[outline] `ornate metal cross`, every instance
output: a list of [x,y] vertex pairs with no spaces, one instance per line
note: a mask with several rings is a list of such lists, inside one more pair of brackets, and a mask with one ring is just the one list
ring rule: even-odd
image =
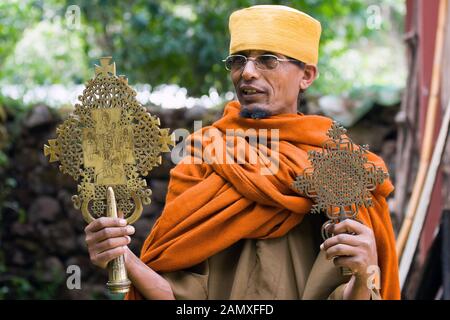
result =
[[49,141],[49,147],[48,145],[44,145],[44,155],[46,156],[50,156],[49,160],[50,162],[54,162],[59,160],[59,156],[60,152],[56,139],[52,139],[50,140]]
[[329,140],[325,141],[321,151],[309,151],[308,156],[312,166],[304,169],[303,173],[297,176],[293,186],[296,190],[314,201],[311,211],[313,213],[320,213],[324,212],[329,219],[322,227],[322,235],[324,240],[332,235],[327,233],[327,228],[330,223],[336,223],[348,218],[357,219],[358,208],[362,206],[368,207],[372,206],[372,196],[370,191],[374,190],[378,184],[383,183],[390,175],[369,161],[366,155],[369,149],[368,145],[360,146],[354,145],[350,138],[344,136],[347,130],[334,121],[327,134]]
[[[117,210],[122,211],[126,220],[131,224],[139,218],[143,209],[143,204],[151,204],[151,190],[147,188],[146,181],[142,178],[162,162],[161,153],[170,151],[169,145],[174,145],[174,137],[169,134],[169,129],[159,129],[160,119],[151,115],[136,99],[136,92],[129,86],[126,77],[115,75],[115,63],[110,63],[111,57],[100,58],[100,66],[95,66],[95,77],[88,81],[82,95],[78,97],[80,103],[76,104],[74,112],[56,129],[57,137],[44,146],[44,154],[50,157],[49,162],[60,161],[60,171],[71,176],[78,181],[78,194],[72,197],[75,208],[81,209],[84,219],[89,223],[95,219],[109,214],[115,216]],[[127,292],[127,278],[119,281],[112,280],[110,287],[113,292]],[[122,274],[123,262],[111,261],[110,275]],[[123,280],[123,285],[119,282]]]
[[114,76],[116,75],[116,71],[115,64],[114,62],[110,64],[111,57],[104,57],[100,58],[100,66],[96,65],[95,66],[95,75],[98,77],[107,77],[112,75]]

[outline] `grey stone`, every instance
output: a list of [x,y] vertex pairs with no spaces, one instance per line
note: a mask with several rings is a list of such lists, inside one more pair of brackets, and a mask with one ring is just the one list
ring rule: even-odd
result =
[[61,261],[56,257],[53,256],[46,258],[43,262],[40,267],[41,271],[40,280],[47,282],[53,282],[57,279],[63,279],[67,276],[66,275],[65,269]]
[[44,105],[39,105],[34,107],[29,115],[25,120],[24,125],[28,128],[32,128],[43,125],[48,124],[53,122],[53,118],[48,107]]
[[146,238],[150,231],[153,225],[154,220],[153,220],[149,218],[141,218],[133,224],[133,225],[135,229],[135,234],[130,237],[134,238]]
[[195,120],[202,120],[203,116],[207,113],[207,109],[203,106],[199,105],[196,105],[191,108],[187,109],[185,115],[186,119],[188,119],[192,121]]
[[163,209],[163,206],[157,202],[152,200],[151,204],[149,205],[145,205],[143,209],[142,218],[147,217],[158,217],[161,213]]
[[33,236],[34,230],[32,225],[26,223],[22,223],[17,221],[17,222],[14,223],[11,228],[11,233],[15,236],[25,237],[26,236]]
[[168,180],[156,179],[152,179],[150,183],[152,192],[152,199],[157,202],[161,203],[165,203],[165,199],[167,192],[168,184]]
[[42,196],[33,201],[28,211],[28,215],[31,222],[35,223],[39,221],[51,222],[57,219],[61,212],[61,208],[58,201],[53,198],[46,196]]
[[28,262],[24,254],[25,253],[19,250],[15,250],[13,254],[11,260],[14,265],[17,265],[22,266],[28,263]]

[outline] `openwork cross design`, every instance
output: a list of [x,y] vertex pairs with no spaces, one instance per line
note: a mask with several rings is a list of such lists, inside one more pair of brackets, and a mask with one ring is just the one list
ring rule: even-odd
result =
[[95,66],[95,75],[98,77],[104,77],[115,76],[116,74],[116,69],[115,64],[114,62],[110,64],[111,57],[102,57],[104,58],[100,58],[100,66],[96,65]]
[[110,61],[111,57],[100,58],[100,66],[96,66],[94,79],[89,80],[83,93],[78,98],[80,103],[76,104],[74,112],[57,129],[57,137],[44,146],[44,154],[50,157],[49,162],[60,161],[60,170],[78,180],[78,194],[72,197],[75,208],[81,209],[84,218],[89,224],[93,219],[106,215],[107,201],[106,196],[108,187],[112,187],[117,201],[117,209],[122,212],[130,224],[136,221],[142,212],[142,205],[150,203],[151,190],[147,188],[145,177],[155,167],[161,164],[161,153],[170,151],[169,145],[174,145],[174,136],[169,134],[169,129],[160,129],[160,119],[151,115],[136,99],[136,92],[129,86],[126,77],[116,76],[115,63]]
[[360,146],[354,145],[350,138],[344,136],[347,130],[334,121],[327,134],[329,138],[322,146],[322,151],[309,151],[307,156],[312,165],[304,169],[303,173],[298,175],[292,186],[299,192],[314,201],[311,211],[313,213],[325,213],[330,220],[326,222],[322,228],[322,234],[324,238],[328,238],[326,227],[331,223],[336,223],[348,218],[357,219],[358,208],[363,206],[367,208],[373,205],[371,191],[375,189],[377,185],[383,183],[390,175],[367,160],[368,145]]

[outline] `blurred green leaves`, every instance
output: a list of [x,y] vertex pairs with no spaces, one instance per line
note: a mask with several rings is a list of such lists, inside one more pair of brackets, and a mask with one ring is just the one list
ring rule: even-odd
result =
[[[228,53],[229,36],[228,31],[228,17],[234,10],[256,4],[267,4],[267,1],[245,0],[228,1],[216,0],[168,0],[164,1],[146,0],[121,1],[117,0],[50,0],[8,0],[0,5],[0,81],[4,83],[36,84],[61,83],[83,83],[89,76],[92,65],[97,62],[100,56],[112,55],[117,62],[119,73],[127,75],[131,83],[148,83],[154,86],[161,84],[177,84],[188,89],[189,96],[206,94],[214,86],[221,94],[233,88],[221,61]],[[288,5],[306,12],[322,22],[322,32],[319,68],[322,74],[311,89],[312,93],[329,94],[347,91],[360,82],[361,86],[401,81],[405,74],[385,67],[380,73],[366,66],[372,64],[398,65],[398,56],[402,56],[400,38],[392,39],[403,32],[403,0],[386,0],[382,2],[351,0],[296,0],[288,1],[278,0],[270,3]],[[80,29],[68,28],[66,11],[73,4],[80,8]],[[370,5],[382,14],[378,28],[367,27],[371,12]],[[359,54],[360,66],[351,60],[355,51]],[[386,48],[389,53],[380,55],[380,48]],[[365,48],[379,49],[360,51]]]

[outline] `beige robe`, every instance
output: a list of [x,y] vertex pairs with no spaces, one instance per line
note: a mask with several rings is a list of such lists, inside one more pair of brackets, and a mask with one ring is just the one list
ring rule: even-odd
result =
[[335,267],[332,261],[326,259],[324,252],[320,250],[321,239],[320,230],[323,220],[321,216],[306,215],[303,221],[284,236],[280,238],[263,240],[249,239],[242,240],[228,248],[216,254],[200,264],[186,270],[165,273],[161,274],[171,285],[176,299],[208,299],[212,300],[223,299],[334,299],[342,299],[344,286],[350,278],[342,276],[340,268]]

